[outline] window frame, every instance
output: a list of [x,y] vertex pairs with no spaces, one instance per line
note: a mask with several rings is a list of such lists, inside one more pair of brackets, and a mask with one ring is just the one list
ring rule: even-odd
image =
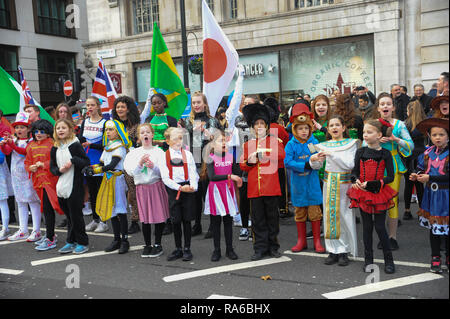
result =
[[14,0],[3,0],[6,8],[4,11],[6,12],[7,18],[9,20],[6,26],[1,26],[0,24],[0,29],[17,30],[18,30],[17,20],[17,16],[15,2]]
[[7,52],[7,51],[11,52],[15,55],[16,59],[16,64],[17,62],[16,68],[15,70],[11,69],[8,68],[8,69],[5,68],[6,64],[4,63],[2,63],[2,67],[3,67],[5,71],[18,81],[20,84],[20,78],[18,70],[18,66],[20,65],[19,61],[19,57],[18,52],[19,47],[15,46],[6,45],[0,44],[0,51],[4,51]]
[[[76,28],[67,28],[65,24],[68,14],[64,9],[64,29],[66,30],[66,34],[61,34],[49,32],[46,32],[40,28],[40,23],[43,19],[47,19],[51,21],[57,20],[55,21],[63,22],[60,19],[52,17],[53,12],[51,12],[51,6],[49,2],[45,0],[45,4],[49,4],[49,16],[47,17],[40,16],[38,10],[38,1],[42,0],[32,0],[33,10],[35,33],[53,36],[76,39]],[[68,5],[73,5],[73,0],[55,0],[64,2],[65,9]],[[53,22],[50,27],[53,29],[55,25]]]
[[[158,26],[160,25],[160,5],[159,0],[131,0],[127,2],[126,8],[128,20],[127,25],[128,35],[138,35],[150,32],[153,32],[153,25],[155,22],[155,18]],[[144,2],[148,2],[148,6],[149,12],[148,16],[150,21],[146,24],[149,27],[145,30],[145,24],[142,24],[142,30],[138,32],[137,17],[136,10],[134,9],[136,6],[138,1],[142,4],[144,4]]]

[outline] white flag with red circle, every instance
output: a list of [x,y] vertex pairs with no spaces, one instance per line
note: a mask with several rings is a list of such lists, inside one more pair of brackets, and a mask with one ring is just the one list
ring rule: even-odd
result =
[[203,92],[207,98],[211,116],[215,115],[216,111],[234,76],[239,63],[239,56],[236,50],[223,31],[220,27],[206,2],[202,0],[203,43],[203,71],[204,75]]

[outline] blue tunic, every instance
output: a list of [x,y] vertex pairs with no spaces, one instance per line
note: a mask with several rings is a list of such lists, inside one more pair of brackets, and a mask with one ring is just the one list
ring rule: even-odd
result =
[[291,199],[294,207],[304,207],[322,204],[322,191],[320,186],[318,170],[314,170],[310,168],[305,168],[306,163],[308,163],[311,156],[316,152],[311,152],[308,146],[310,144],[314,145],[319,143],[318,142],[315,137],[311,136],[306,143],[302,143],[294,137],[289,141],[285,148],[286,155],[284,162],[286,169],[289,170],[291,193]]
[[418,169],[426,174],[430,175],[430,181],[425,185],[421,208],[419,219],[420,225],[432,230],[433,234],[438,235],[448,235],[449,198],[448,161],[449,151],[448,146],[444,151],[436,152],[436,147],[432,146],[419,156],[418,161]]

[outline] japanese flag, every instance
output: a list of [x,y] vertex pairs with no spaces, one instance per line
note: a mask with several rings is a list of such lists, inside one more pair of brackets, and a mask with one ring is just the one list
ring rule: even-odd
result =
[[203,92],[207,98],[211,116],[215,116],[216,111],[234,76],[239,62],[239,57],[234,47],[216,21],[205,0],[202,0],[203,43],[203,69],[204,77]]

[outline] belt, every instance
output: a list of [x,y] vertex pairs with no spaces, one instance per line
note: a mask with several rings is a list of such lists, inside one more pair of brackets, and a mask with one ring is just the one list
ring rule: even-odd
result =
[[325,171],[324,180],[324,182],[327,182],[328,180],[328,176],[331,174],[340,175],[339,182],[344,183],[350,183],[351,181],[351,172],[345,172],[335,173],[331,173],[327,171]]
[[445,189],[449,189],[449,185],[447,184],[439,184],[435,182],[429,183],[431,182],[427,182],[426,185],[426,186],[431,188],[432,191],[436,191],[440,189],[442,190]]

